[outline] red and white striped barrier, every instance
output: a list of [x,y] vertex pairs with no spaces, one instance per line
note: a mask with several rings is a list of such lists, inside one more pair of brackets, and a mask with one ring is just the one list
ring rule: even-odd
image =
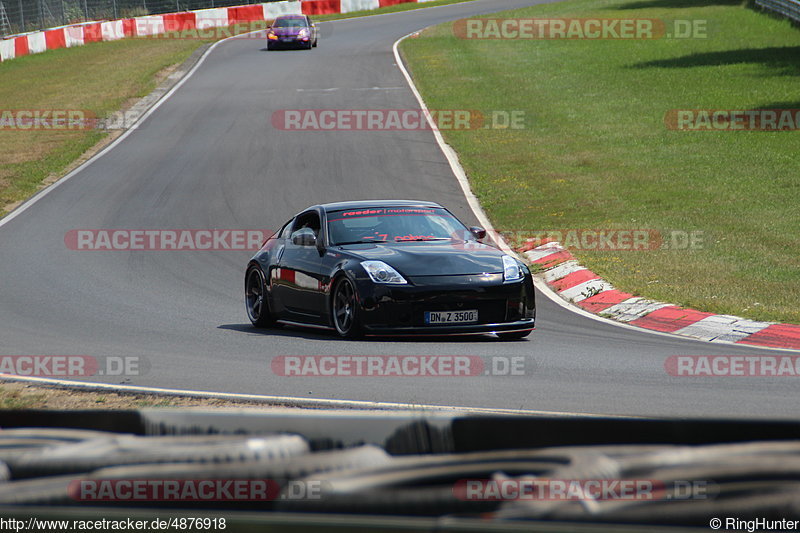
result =
[[550,288],[566,300],[590,312],[621,322],[651,330],[675,334],[713,342],[728,342],[787,349],[800,350],[800,325],[783,324],[755,321],[728,315],[717,315],[637,297],[616,289],[598,275],[580,265],[569,251],[555,241],[537,246],[529,245],[519,250],[528,261],[542,269],[544,280]]
[[314,0],[286,1],[276,2],[145,16],[118,20],[85,23],[48,29],[11,37],[0,41],[0,61],[7,61],[19,57],[54,49],[77,46],[92,42],[111,41],[129,37],[140,37],[158,35],[167,32],[183,32],[230,26],[234,24],[271,20],[282,14],[301,14],[314,15],[348,13],[356,11],[373,10],[402,3],[422,3],[434,0]]

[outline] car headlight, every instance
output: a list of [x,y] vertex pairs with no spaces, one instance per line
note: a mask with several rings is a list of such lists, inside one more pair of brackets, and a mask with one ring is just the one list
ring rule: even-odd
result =
[[503,262],[503,273],[505,281],[518,281],[524,277],[524,273],[519,262],[514,258],[508,255],[504,255],[502,258]]
[[278,39],[277,35],[273,32],[271,31],[267,34],[267,38],[273,40]]
[[361,264],[369,275],[373,282],[384,284],[407,284],[407,281],[393,268],[389,265],[381,261],[362,261]]
[[310,31],[308,28],[303,28],[299,30],[298,35],[300,37],[306,37],[309,35]]

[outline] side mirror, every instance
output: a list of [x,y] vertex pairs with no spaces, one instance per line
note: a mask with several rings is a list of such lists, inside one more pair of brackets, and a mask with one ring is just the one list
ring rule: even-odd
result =
[[292,236],[292,240],[293,244],[300,246],[316,246],[317,240],[315,233],[309,228],[303,228],[295,232]]
[[478,239],[480,240],[485,238],[487,234],[486,230],[483,228],[475,226],[469,228],[471,233]]

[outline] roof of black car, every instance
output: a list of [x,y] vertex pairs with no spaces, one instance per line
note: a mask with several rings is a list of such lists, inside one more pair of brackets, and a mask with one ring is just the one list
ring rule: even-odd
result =
[[433,202],[407,200],[367,200],[365,201],[354,201],[330,203],[320,205],[321,208],[327,212],[332,211],[371,208],[394,207],[442,207],[438,204]]

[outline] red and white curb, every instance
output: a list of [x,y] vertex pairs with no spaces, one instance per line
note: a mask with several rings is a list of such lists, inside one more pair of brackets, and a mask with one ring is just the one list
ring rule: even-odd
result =
[[0,41],[0,62],[55,49],[79,46],[89,43],[118,40],[129,37],[141,37],[159,35],[168,32],[186,32],[206,30],[213,28],[231,26],[235,24],[266,21],[285,14],[305,14],[309,15],[338,14],[377,9],[404,3],[422,3],[434,0],[303,0],[299,1],[284,1],[145,16],[108,21],[97,21],[52,28],[9,37]]
[[531,244],[518,250],[530,263],[539,267],[542,271],[541,277],[550,289],[567,301],[591,313],[620,322],[646,329],[713,342],[735,343],[794,350],[800,350],[800,325],[795,325],[756,321],[728,315],[717,315],[633,296],[615,288],[597,274],[579,264],[569,251],[555,241],[536,246]]

